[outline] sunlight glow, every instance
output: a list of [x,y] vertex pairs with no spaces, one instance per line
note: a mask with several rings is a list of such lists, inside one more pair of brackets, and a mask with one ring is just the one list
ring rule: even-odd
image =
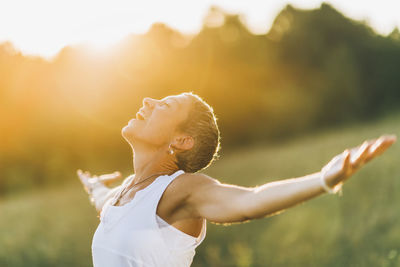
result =
[[[322,1],[318,0],[267,1],[255,0],[242,1],[222,0],[189,1],[177,0],[171,0],[167,1],[155,0],[140,1],[136,0],[55,0],[1,0],[0,5],[0,41],[11,41],[15,47],[25,53],[50,57],[56,53],[65,46],[81,43],[88,43],[103,48],[114,43],[132,33],[145,33],[154,22],[162,22],[184,33],[196,33],[201,29],[204,17],[211,5],[216,5],[231,13],[239,13],[244,15],[244,21],[253,33],[264,33],[268,31],[277,13],[289,2],[296,7],[303,8],[318,8]],[[396,25],[400,25],[400,17],[396,15],[400,7],[400,2],[392,0],[372,1],[357,1],[332,0],[327,1],[346,15],[359,20],[367,20],[379,33],[386,34],[391,32]]]

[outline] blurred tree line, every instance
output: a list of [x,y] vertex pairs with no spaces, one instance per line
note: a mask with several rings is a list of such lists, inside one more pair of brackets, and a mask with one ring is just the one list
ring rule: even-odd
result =
[[258,140],[277,140],[321,127],[369,119],[397,109],[400,98],[400,76],[397,68],[400,61],[400,34],[398,28],[387,36],[378,35],[366,23],[348,19],[328,4],[322,4],[319,9],[301,10],[288,5],[277,16],[269,32],[263,35],[254,35],[246,28],[240,15],[226,13],[217,7],[212,7],[205,18],[202,30],[194,36],[184,35],[162,24],[154,24],[146,34],[130,36],[108,50],[101,51],[85,46],[66,47],[51,61],[36,57],[22,55],[9,43],[0,44],[0,193],[76,179],[74,170],[81,168],[100,173],[116,170],[131,172],[131,152],[120,135],[121,129],[141,106],[143,97],[147,96],[158,98],[191,90],[201,96],[215,108],[222,134],[222,148],[248,144]]

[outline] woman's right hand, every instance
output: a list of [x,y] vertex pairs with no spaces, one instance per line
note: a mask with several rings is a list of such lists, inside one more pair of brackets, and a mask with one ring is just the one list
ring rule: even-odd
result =
[[117,171],[113,173],[109,174],[99,175],[101,176],[91,175],[88,171],[84,172],[81,169],[77,170],[77,174],[85,189],[89,194],[90,191],[92,187],[96,184],[100,182],[106,186],[108,186],[115,181],[119,180],[122,177],[120,172]]

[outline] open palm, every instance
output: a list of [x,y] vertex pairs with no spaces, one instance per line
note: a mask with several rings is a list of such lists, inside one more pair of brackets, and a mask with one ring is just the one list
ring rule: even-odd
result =
[[120,172],[115,172],[110,174],[106,174],[98,176],[94,175],[91,175],[88,171],[84,172],[81,170],[77,170],[77,174],[84,187],[87,192],[89,192],[92,187],[96,184],[100,182],[107,186],[114,182],[114,181],[118,180],[122,177]]
[[363,142],[360,146],[348,149],[336,156],[327,164],[323,167],[321,171],[327,185],[332,188],[338,188],[342,183],[348,179],[359,169],[365,164],[374,158],[380,155],[392,145],[396,140],[396,136],[392,135],[384,135],[376,139],[370,140]]

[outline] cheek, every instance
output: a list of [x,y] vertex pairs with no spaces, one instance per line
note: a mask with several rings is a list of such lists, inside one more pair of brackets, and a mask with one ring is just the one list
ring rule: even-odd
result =
[[163,128],[164,127],[159,127],[160,125],[155,129],[152,129],[148,128],[146,132],[145,130],[143,133],[143,138],[145,138],[150,141],[154,141],[156,143],[165,143],[170,135],[169,129]]
[[157,143],[163,143],[167,142],[173,133],[173,128],[168,121],[158,121],[157,123],[153,123],[150,121],[143,131],[143,138],[145,138],[148,140],[152,140]]

